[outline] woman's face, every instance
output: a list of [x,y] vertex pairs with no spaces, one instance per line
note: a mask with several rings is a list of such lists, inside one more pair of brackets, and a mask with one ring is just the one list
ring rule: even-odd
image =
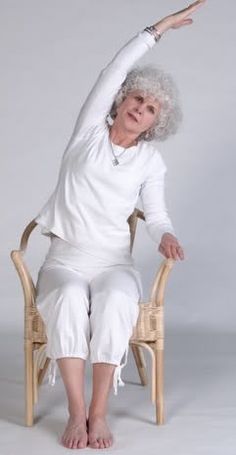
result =
[[161,105],[154,97],[150,96],[145,96],[141,90],[137,90],[130,92],[117,109],[117,115],[115,119],[116,123],[118,124],[129,133],[134,133],[138,136],[143,132],[149,130],[155,123],[158,117],[160,111]]

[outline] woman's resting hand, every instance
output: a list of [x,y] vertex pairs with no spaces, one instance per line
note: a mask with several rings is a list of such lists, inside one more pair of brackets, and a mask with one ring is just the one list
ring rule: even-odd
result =
[[177,239],[173,234],[167,232],[162,235],[162,236],[158,251],[162,254],[167,258],[171,258],[177,260],[178,258],[182,260],[184,259],[184,252]]

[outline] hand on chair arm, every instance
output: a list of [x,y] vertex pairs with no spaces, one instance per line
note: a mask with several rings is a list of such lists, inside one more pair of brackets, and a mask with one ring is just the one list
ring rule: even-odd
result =
[[179,259],[183,260],[184,258],[184,253],[183,249],[180,245],[177,238],[173,235],[168,232],[167,232],[162,235],[161,241],[157,250],[167,258],[172,258],[176,260],[179,258]]

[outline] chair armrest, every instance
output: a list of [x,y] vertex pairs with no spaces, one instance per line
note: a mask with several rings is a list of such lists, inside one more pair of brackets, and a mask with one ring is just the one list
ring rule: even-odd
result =
[[150,299],[149,299],[153,306],[157,306],[158,307],[163,306],[164,300],[164,294],[166,287],[168,276],[176,261],[174,259],[170,258],[165,258],[161,263],[155,275],[155,277],[151,288]]

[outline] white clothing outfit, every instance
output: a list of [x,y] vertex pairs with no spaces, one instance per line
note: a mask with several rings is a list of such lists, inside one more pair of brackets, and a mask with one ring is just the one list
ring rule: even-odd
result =
[[[123,147],[113,144],[116,155],[120,155],[120,164],[115,166],[111,163],[114,158],[112,153],[107,118],[116,95],[133,64],[150,49],[155,45],[155,38],[146,31],[141,31],[123,46],[111,61],[101,72],[94,86],[83,104],[76,122],[72,136],[63,154],[57,184],[52,194],[35,219],[42,227],[41,234],[46,235],[54,234],[60,238],[53,239],[47,260],[39,272],[37,304],[46,325],[48,338],[48,356],[54,359],[65,356],[80,356],[86,358],[88,354],[89,333],[88,316],[89,301],[92,309],[90,319],[92,331],[91,349],[91,360],[113,362],[118,364],[114,376],[114,386],[116,390],[116,378],[120,383],[120,361],[124,352],[127,354],[128,341],[137,318],[139,294],[136,281],[139,277],[130,250],[130,233],[128,219],[135,207],[139,196],[141,197],[148,233],[158,245],[164,232],[175,233],[165,205],[164,192],[164,180],[166,166],[158,150],[150,142],[140,141],[137,146],[128,147],[123,153]],[[54,383],[55,369],[50,380]],[[88,293],[89,287],[92,291],[91,300]]]
[[[127,265],[119,264],[111,266],[107,265],[86,253],[81,254],[80,250],[57,237],[52,237],[50,247],[43,264],[40,269],[36,286],[36,306],[45,324],[47,339],[46,355],[51,359],[49,374],[49,385],[55,385],[57,359],[63,357],[78,357],[86,359],[90,356],[91,363],[100,362],[111,363],[117,365],[114,371],[113,380],[114,394],[117,395],[117,385],[125,385],[121,378],[121,369],[126,365],[129,347],[129,340],[138,317],[140,299],[142,299],[143,291],[140,273],[133,265]],[[120,363],[124,355],[125,359],[123,364]]]
[[[154,37],[146,31],[141,31],[122,47],[112,60],[101,72],[96,82],[81,109],[71,138],[63,155],[57,184],[54,191],[35,219],[43,227],[42,234],[47,235],[51,232],[83,251],[90,253],[102,258],[112,264],[119,262],[132,263],[130,252],[130,233],[127,219],[133,211],[140,194],[146,221],[146,227],[152,239],[159,244],[162,234],[167,231],[175,234],[171,221],[167,213],[164,197],[164,176],[167,169],[159,151],[149,142],[141,141],[136,146],[128,147],[120,158],[120,165],[113,166],[112,161],[113,157],[109,138],[109,130],[106,120],[115,96],[132,65],[156,43]],[[115,153],[124,148],[114,145]]]

